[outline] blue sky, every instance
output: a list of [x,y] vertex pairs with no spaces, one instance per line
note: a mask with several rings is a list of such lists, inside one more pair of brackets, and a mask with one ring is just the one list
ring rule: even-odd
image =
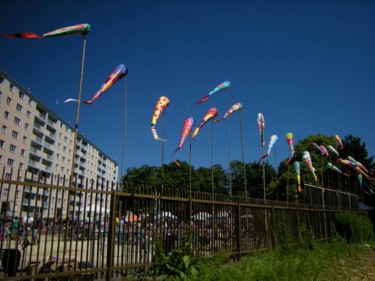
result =
[[[288,157],[289,152],[285,137],[286,132],[293,132],[295,143],[310,135],[321,134],[345,137],[348,133],[360,137],[366,144],[370,155],[375,155],[375,51],[375,1],[220,1],[37,1],[15,1],[5,0],[0,3],[0,33],[31,32],[42,34],[55,29],[81,23],[89,23],[91,27],[87,40],[82,98],[89,99],[118,64],[125,64],[129,70],[127,77],[127,119],[124,169],[144,165],[160,165],[162,160],[161,142],[155,141],[150,130],[151,119],[157,98],[164,95],[170,99],[170,105],[165,111],[165,148],[164,161],[168,163],[179,142],[184,119],[192,115],[198,125],[209,107],[216,107],[221,117],[236,102],[243,104],[242,121],[245,162],[257,161],[261,155],[260,138],[256,119],[258,112],[263,113],[266,121],[265,135],[267,144],[270,136],[276,134],[279,139],[269,160],[272,165]],[[29,87],[34,95],[66,121],[75,124],[75,104],[62,104],[63,99],[77,98],[83,41],[82,36],[74,36],[40,39],[0,39],[0,67],[24,87]],[[81,107],[79,130],[98,147],[121,165],[124,128],[124,79],[113,86],[94,105]],[[192,146],[192,164],[196,167],[211,165],[211,123],[203,127]],[[229,159],[228,122],[219,122],[214,126],[214,163],[227,167]],[[240,125],[240,115],[237,111],[230,119],[230,159],[242,160]],[[225,79],[232,83],[232,89],[218,93],[199,105],[192,105]],[[189,140],[176,155],[177,159],[189,161]],[[161,135],[163,122],[160,118],[156,128]]]

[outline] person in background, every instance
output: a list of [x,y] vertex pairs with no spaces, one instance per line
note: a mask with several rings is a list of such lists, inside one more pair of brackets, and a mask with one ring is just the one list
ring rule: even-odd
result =
[[42,227],[41,220],[38,214],[36,214],[35,217],[35,219],[33,223],[33,237],[32,242],[34,245],[38,242],[39,244],[40,238],[39,240],[41,225]]
[[11,229],[12,239],[20,240],[18,239],[19,223],[19,219],[16,215],[16,217],[14,217],[12,224],[12,231]]
[[23,217],[21,217],[19,221],[18,233],[19,243],[19,244],[23,243],[23,242],[25,238],[25,223]]

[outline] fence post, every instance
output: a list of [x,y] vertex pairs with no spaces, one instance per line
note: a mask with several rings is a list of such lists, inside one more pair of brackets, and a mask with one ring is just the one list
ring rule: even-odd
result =
[[192,252],[195,253],[194,236],[194,227],[192,224],[192,199],[191,192],[189,192],[188,210],[188,219],[189,227],[188,225],[189,233],[189,237],[190,241],[189,241],[191,246]]
[[272,202],[271,220],[272,228],[271,235],[271,239],[272,249],[275,249],[275,225],[274,214],[275,216],[274,211],[274,206]]
[[113,274],[112,270],[114,257],[114,252],[115,230],[116,216],[115,212],[116,208],[116,192],[112,191],[111,195],[110,206],[110,215],[109,219],[110,221],[110,225],[107,240],[107,270],[106,279],[107,281],[111,281],[112,279]]
[[237,211],[237,246],[238,256],[238,260],[241,260],[241,204],[242,203],[238,202]]

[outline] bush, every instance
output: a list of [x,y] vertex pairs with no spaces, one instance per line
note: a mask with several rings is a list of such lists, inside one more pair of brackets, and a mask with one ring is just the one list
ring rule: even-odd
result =
[[336,214],[335,218],[335,222],[334,224],[337,231],[340,236],[344,238],[347,242],[354,243],[359,243],[367,241],[370,241],[374,239],[373,227],[371,222],[367,216],[356,214],[358,213],[353,213],[345,211],[346,212],[341,212]]

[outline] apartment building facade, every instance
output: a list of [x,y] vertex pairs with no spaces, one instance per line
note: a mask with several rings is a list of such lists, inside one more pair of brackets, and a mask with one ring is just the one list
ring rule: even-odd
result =
[[[0,69],[0,177],[11,180],[26,181],[43,181],[68,186],[74,183],[70,182],[71,175],[72,161],[74,161],[73,180],[80,182],[79,187],[86,188],[79,179],[88,179],[98,182],[118,182],[118,164],[82,135],[78,133],[75,154],[73,148],[75,132],[73,128],[66,122],[60,118],[28,90],[23,87],[6,73]],[[11,213],[24,217],[36,214],[46,218],[47,214],[53,214],[54,217],[62,217],[68,214],[79,216],[80,212],[75,214],[72,202],[67,204],[68,197],[72,201],[77,202],[73,196],[67,196],[67,191],[60,190],[42,191],[34,187],[15,189],[9,189],[6,185],[2,185],[0,196],[0,214]],[[86,202],[79,199],[80,211],[93,201],[86,198]],[[59,206],[58,210],[47,209],[52,208]],[[49,204],[50,200],[59,204]],[[101,197],[102,201],[107,199]]]

